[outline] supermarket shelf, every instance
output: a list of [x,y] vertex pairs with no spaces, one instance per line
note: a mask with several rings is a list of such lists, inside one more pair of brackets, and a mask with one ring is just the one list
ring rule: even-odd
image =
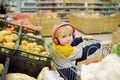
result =
[[[116,12],[120,6],[119,6],[120,4],[115,2],[62,2],[48,1],[36,1],[32,2],[22,2],[21,11],[22,12],[29,11],[33,11],[33,12],[37,10],[58,10],[56,11],[60,14],[66,14],[70,13],[83,11],[86,12],[89,10],[94,10],[95,12],[104,13],[108,14],[112,12]],[[106,9],[109,9],[107,12]],[[95,10],[98,9],[100,10]]]
[[82,7],[78,6],[76,6],[70,7],[72,6],[61,7],[63,6],[59,7],[49,6],[40,7],[36,7],[32,6],[33,7],[22,7],[22,9],[27,9],[31,8],[32,10],[32,8],[37,9],[74,9],[85,8],[81,6]]
[[52,3],[59,4],[64,4],[62,3],[67,4],[86,4],[84,3],[91,4],[116,4],[116,2],[61,2],[49,1],[40,1],[34,2],[36,1],[32,2],[24,2],[24,4],[34,4],[32,3],[39,4],[54,4]]

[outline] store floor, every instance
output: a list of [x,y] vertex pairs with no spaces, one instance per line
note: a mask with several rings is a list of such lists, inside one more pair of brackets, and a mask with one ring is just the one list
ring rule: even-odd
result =
[[[112,33],[103,33],[99,34],[92,34],[92,36],[95,37],[93,38],[101,41],[106,40],[111,40],[112,38]],[[81,32],[76,30],[76,34],[77,38],[79,36],[86,35],[82,33]],[[52,41],[51,37],[44,37],[44,38],[46,42],[47,43]],[[120,31],[120,27],[119,26],[118,31]]]

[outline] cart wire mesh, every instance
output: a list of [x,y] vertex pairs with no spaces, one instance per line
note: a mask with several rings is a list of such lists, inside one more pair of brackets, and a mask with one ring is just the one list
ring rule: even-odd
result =
[[[80,77],[81,75],[81,67],[79,67],[72,63],[71,60],[63,56],[60,52],[56,50],[50,45],[48,45],[48,50],[53,60],[53,62],[54,62],[57,69],[57,70],[64,79],[65,80],[76,80],[74,79],[68,79],[66,78],[67,74],[71,74],[67,76],[69,77],[70,76],[76,75],[74,76]],[[96,50],[98,51],[94,52],[94,55],[88,56],[87,57],[87,58],[95,56],[102,55],[104,57],[110,54],[111,50],[111,46],[108,45],[104,46],[100,46],[102,47]],[[99,42],[101,41],[97,40],[93,39],[94,40],[85,40],[77,46],[80,47],[84,47],[84,46]],[[91,46],[87,52],[88,55],[89,50],[92,49]],[[61,71],[61,69],[66,69],[63,71]]]

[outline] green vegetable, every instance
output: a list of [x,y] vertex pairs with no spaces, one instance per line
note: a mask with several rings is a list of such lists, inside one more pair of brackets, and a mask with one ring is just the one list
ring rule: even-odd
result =
[[120,55],[120,44],[114,44],[112,47],[112,53],[116,53],[119,57]]
[[0,76],[2,74],[4,67],[4,65],[2,64],[0,64]]

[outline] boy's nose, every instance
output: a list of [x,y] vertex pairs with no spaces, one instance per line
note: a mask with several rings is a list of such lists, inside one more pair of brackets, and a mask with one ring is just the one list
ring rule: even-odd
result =
[[68,36],[67,39],[68,41],[72,38]]

